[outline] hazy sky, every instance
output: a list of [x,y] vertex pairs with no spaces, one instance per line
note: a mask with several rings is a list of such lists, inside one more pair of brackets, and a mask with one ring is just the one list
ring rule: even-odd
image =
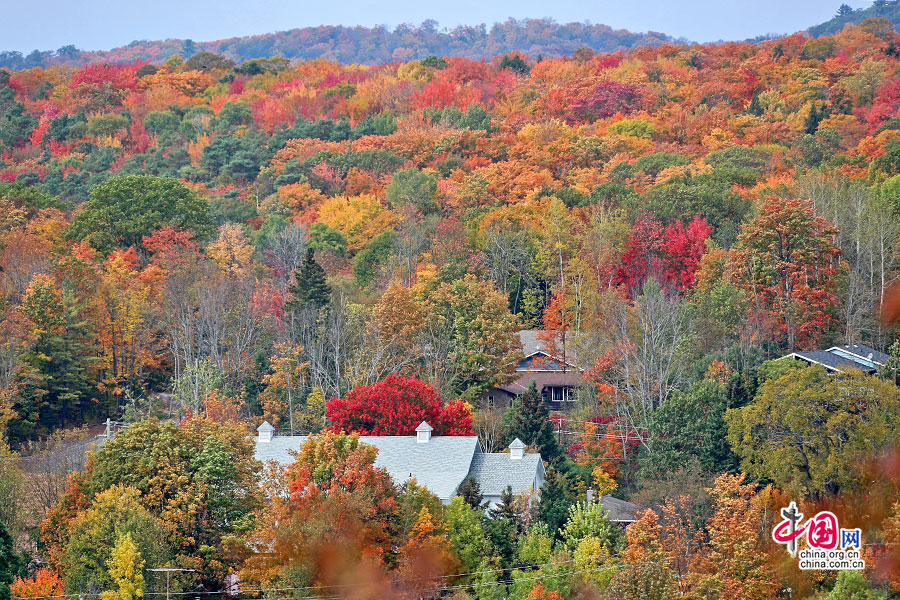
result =
[[442,27],[503,21],[510,17],[550,17],[559,22],[588,21],[636,31],[652,30],[703,42],[724,39],[744,39],[766,33],[792,33],[830,18],[842,1],[856,8],[868,6],[871,0],[551,0],[444,0],[437,2],[406,0],[303,0],[119,0],[44,0],[36,4],[22,0],[0,0],[3,16],[0,26],[0,50],[56,49],[69,43],[88,50],[108,49],[141,39],[187,38],[203,41],[325,24],[362,25],[417,23],[429,18],[437,20]]

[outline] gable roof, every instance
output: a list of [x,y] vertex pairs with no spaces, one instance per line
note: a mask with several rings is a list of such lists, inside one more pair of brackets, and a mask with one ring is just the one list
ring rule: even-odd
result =
[[[447,500],[454,496],[459,485],[468,475],[474,456],[482,453],[477,436],[434,436],[426,443],[417,443],[416,436],[360,436],[359,441],[375,447],[378,451],[375,462],[376,467],[384,468],[397,484],[402,484],[412,477],[442,500]],[[294,463],[295,455],[309,436],[274,436],[270,442],[260,442],[257,437],[255,457],[262,462],[273,460],[283,465]]]
[[633,522],[636,520],[637,506],[634,504],[614,497],[609,495],[605,495],[600,498],[600,502],[603,504],[604,512],[611,521],[616,522]]
[[512,488],[513,495],[531,490],[539,476],[543,479],[544,471],[543,463],[539,454],[526,454],[520,459],[511,459],[509,453],[479,453],[474,456],[471,465],[470,474],[475,477],[479,484],[482,493],[487,496],[499,496],[508,486]]
[[558,387],[559,386],[569,386],[574,387],[579,385],[582,381],[582,376],[579,371],[569,370],[571,371],[547,372],[543,371],[533,372],[519,372],[520,376],[514,381],[498,387],[508,392],[516,395],[520,395],[526,391],[532,380],[534,380],[539,391],[548,386]]
[[[522,345],[522,349],[525,359],[539,354],[560,360],[563,357],[555,357],[549,354],[547,351],[545,342],[539,338],[540,330],[520,330],[518,334]],[[566,364],[577,369],[577,355],[572,345],[571,334],[567,337],[565,345]]]
[[857,344],[853,345],[835,346],[825,350],[820,350],[800,352],[795,352],[786,356],[796,358],[811,363],[818,364],[832,371],[843,371],[849,369],[859,369],[870,373],[876,371],[887,362],[889,356],[868,346]]

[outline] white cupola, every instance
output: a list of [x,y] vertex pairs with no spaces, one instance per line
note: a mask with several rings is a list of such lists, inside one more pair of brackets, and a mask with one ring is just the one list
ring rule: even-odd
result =
[[275,429],[268,421],[264,421],[257,429],[258,433],[258,442],[271,442],[274,435]]
[[509,446],[510,452],[510,460],[519,460],[523,459],[524,453],[526,446],[520,439],[516,438]]
[[429,443],[433,429],[427,422],[423,421],[416,429],[417,439],[417,443]]

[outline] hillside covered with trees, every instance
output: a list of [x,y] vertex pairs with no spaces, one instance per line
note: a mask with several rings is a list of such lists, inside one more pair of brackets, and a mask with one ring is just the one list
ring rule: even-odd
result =
[[[34,600],[65,596],[122,600],[166,593],[166,576],[144,568],[178,568],[173,592],[219,599],[240,576],[241,598],[450,598],[544,600],[579,598],[782,598],[895,598],[898,594],[900,399],[897,332],[876,316],[900,270],[900,37],[886,19],[870,19],[830,36],[702,46],[665,43],[600,54],[584,48],[559,57],[506,53],[485,61],[456,56],[392,56],[376,66],[278,57],[241,61],[202,50],[184,59],[0,70],[0,427],[0,596]],[[414,481],[394,482],[354,434],[407,435],[426,417],[438,435],[476,435],[488,452],[501,452],[516,437],[546,460],[546,481],[539,496],[511,497],[489,511],[471,483],[446,505]],[[831,509],[846,527],[861,527],[867,572],[802,571],[770,534],[790,500],[806,515]],[[538,329],[551,354],[575,361],[583,379],[564,412],[551,414],[535,386],[504,407],[488,391],[511,381],[522,355],[519,330]],[[129,425],[76,467],[39,471],[35,444],[108,417]],[[877,372],[834,372],[780,356],[859,342],[890,355]],[[289,467],[263,466],[253,458],[253,431],[265,418],[282,432],[313,433]],[[625,533],[587,498],[587,489],[633,501],[642,510]]]
[[268,34],[231,38],[210,42],[173,39],[162,41],[141,40],[109,51],[82,51],[71,45],[62,47],[55,51],[34,51],[26,55],[16,51],[0,51],[0,68],[19,69],[55,65],[82,65],[94,62],[116,63],[143,60],[160,63],[175,55],[188,58],[199,52],[214,52],[236,62],[257,58],[280,56],[291,59],[310,60],[319,58],[342,62],[374,65],[391,62],[404,62],[433,55],[485,59],[516,51],[535,56],[556,57],[569,54],[580,48],[609,52],[675,41],[670,37],[659,32],[636,33],[599,24],[579,23],[560,24],[548,19],[509,20],[491,25],[459,26],[452,29],[440,29],[436,21],[426,21],[419,25],[401,24],[395,28],[331,26],[308,27]]
[[856,25],[867,19],[878,18],[886,18],[896,26],[900,21],[900,4],[895,0],[875,0],[871,6],[855,10],[847,4],[840,4],[834,17],[828,21],[809,28],[808,30],[811,35],[818,37],[829,35],[839,32],[847,25]]

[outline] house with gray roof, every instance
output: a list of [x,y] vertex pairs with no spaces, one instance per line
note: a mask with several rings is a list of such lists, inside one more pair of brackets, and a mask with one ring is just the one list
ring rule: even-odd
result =
[[610,521],[626,526],[636,521],[636,515],[638,508],[636,504],[608,495],[600,497],[600,501],[603,506],[604,512]]
[[857,369],[869,374],[874,374],[885,365],[889,358],[887,354],[861,344],[835,346],[828,349],[802,352],[795,352],[783,357],[803,361],[809,364],[817,364],[832,372],[844,372],[850,369]]
[[[375,466],[385,469],[398,486],[413,478],[445,503],[449,503],[464,480],[471,475],[477,480],[486,499],[491,505],[497,504],[503,491],[509,485],[514,494],[538,492],[544,481],[545,473],[540,454],[525,452],[525,445],[517,439],[511,444],[509,453],[484,453],[477,436],[432,436],[433,428],[424,421],[417,427],[415,436],[360,436],[359,441],[377,448]],[[274,461],[281,465],[291,464],[308,436],[279,436],[272,425],[265,421],[257,430],[255,457],[262,462]]]

